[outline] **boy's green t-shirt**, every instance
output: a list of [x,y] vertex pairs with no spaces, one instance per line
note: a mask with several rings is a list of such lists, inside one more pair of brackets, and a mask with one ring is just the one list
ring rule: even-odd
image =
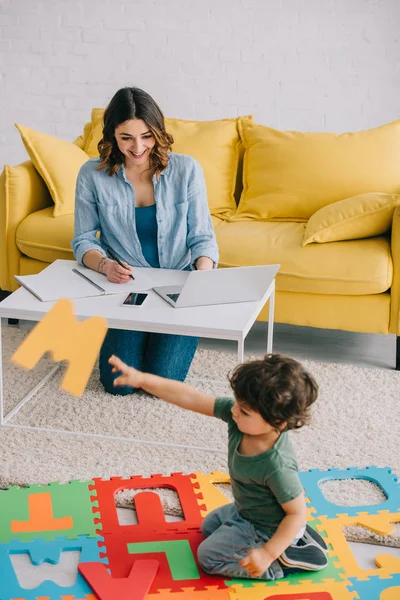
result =
[[253,523],[256,528],[270,535],[274,533],[285,515],[281,505],[299,496],[303,490],[298,473],[298,466],[293,447],[286,431],[282,433],[273,448],[255,456],[248,456],[242,455],[237,451],[243,435],[232,418],[231,409],[235,401],[231,398],[216,398],[214,410],[214,416],[228,423],[229,440],[228,445],[228,463],[231,480],[231,486],[236,506],[243,517]]

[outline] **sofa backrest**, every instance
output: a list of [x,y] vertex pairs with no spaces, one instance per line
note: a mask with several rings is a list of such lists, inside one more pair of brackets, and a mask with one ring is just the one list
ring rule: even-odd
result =
[[[165,117],[166,130],[174,137],[173,151],[190,155],[197,159],[202,166],[206,180],[209,206],[211,214],[223,219],[228,219],[234,214],[241,191],[241,164],[244,150],[239,134],[239,122],[242,117],[212,121],[193,121]],[[86,124],[82,135],[74,142],[92,158],[99,156],[97,145],[102,137],[104,109],[93,108],[91,122]],[[245,119],[251,120],[252,116]]]
[[361,194],[374,192],[392,194],[400,194],[400,120],[369,130],[342,134],[281,131],[257,124],[242,117],[239,123],[240,132],[245,148],[243,172],[243,191],[234,220],[307,220],[317,211],[325,206]]

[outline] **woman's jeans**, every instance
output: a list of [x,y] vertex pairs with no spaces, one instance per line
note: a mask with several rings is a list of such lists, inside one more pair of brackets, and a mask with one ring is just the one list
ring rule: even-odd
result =
[[204,571],[210,574],[221,575],[236,578],[248,578],[266,580],[280,579],[284,577],[284,573],[278,561],[274,561],[267,570],[258,577],[251,577],[248,572],[238,562],[246,556],[251,549],[262,547],[270,539],[268,535],[256,529],[252,523],[242,517],[234,504],[229,504],[220,507],[209,513],[202,523],[202,532],[206,539],[199,545],[197,554],[199,562]]
[[136,392],[137,388],[126,386],[114,386],[113,381],[120,373],[112,373],[112,367],[108,362],[110,356],[114,354],[127,364],[139,370],[179,381],[184,381],[194,356],[199,341],[198,337],[153,333],[113,329],[109,329],[107,333],[101,349],[99,362],[100,372],[100,380],[106,391],[113,394],[124,395]]

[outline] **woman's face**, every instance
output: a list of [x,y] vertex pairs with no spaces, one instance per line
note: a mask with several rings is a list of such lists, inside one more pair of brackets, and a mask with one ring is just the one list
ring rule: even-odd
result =
[[115,136],[119,150],[124,155],[126,166],[142,166],[148,163],[150,153],[156,142],[154,137],[147,125],[145,121],[136,118],[123,122],[115,128]]

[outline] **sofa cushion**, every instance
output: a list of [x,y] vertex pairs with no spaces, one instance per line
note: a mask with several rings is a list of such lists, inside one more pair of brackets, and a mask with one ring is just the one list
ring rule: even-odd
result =
[[74,258],[70,244],[73,236],[74,224],[74,215],[65,215],[54,219],[52,206],[32,213],[21,222],[16,233],[16,242],[18,247],[22,253],[31,258],[50,263],[57,259],[64,259],[71,260]]
[[75,144],[34,130],[16,123],[26,149],[35,167],[45,182],[54,202],[54,217],[73,214],[74,209],[76,180],[80,168],[88,159],[87,154]]
[[[18,247],[23,254],[30,258],[50,263],[57,259],[62,259],[73,260],[74,258],[70,244],[73,238],[74,226],[74,219],[73,215],[66,215],[55,219],[53,216],[53,206],[33,213],[32,213],[21,222],[16,233],[16,242]],[[224,221],[215,216],[211,216],[213,226],[216,227],[223,223]]]
[[306,226],[303,241],[303,246],[313,242],[321,243],[344,240],[352,240],[381,235],[390,229],[395,208],[400,204],[400,194],[367,193],[358,195],[329,205],[322,208],[311,216]]
[[93,108],[91,115],[91,122],[86,125],[85,128],[91,126],[87,135],[85,144],[84,149],[90,158],[94,158],[99,156],[97,145],[102,137],[104,109],[102,108]]
[[85,151],[86,146],[87,146],[89,135],[93,134],[92,133],[92,124],[93,123],[89,122],[84,126],[84,130],[82,134],[75,139],[73,143],[83,150]]
[[240,220],[281,219],[306,220],[323,206],[363,193],[371,192],[400,193],[400,120],[369,130],[343,134],[323,133],[307,133],[291,131],[280,131],[256,124],[243,118],[238,125],[245,145],[243,177],[243,191],[236,214],[231,218],[236,221]]
[[[236,211],[235,190],[241,142],[238,129],[238,122],[241,118],[224,119],[212,121],[196,121],[177,119],[166,117],[165,121],[166,129],[174,138],[173,151],[179,153],[190,155],[197,159],[203,168],[207,186],[208,201],[210,213],[227,219]],[[104,109],[94,108],[92,112],[92,129],[87,137],[85,150],[90,158],[99,156],[97,146],[102,136]],[[246,117],[250,122],[252,117]]]
[[277,289],[283,291],[322,294],[355,295],[378,294],[386,291],[391,286],[393,269],[389,238],[384,236],[359,240],[336,242],[328,244],[312,244],[302,247],[305,224],[293,222],[252,222],[221,223],[215,230],[220,252],[220,266],[241,266],[278,263],[282,265],[277,276]]

